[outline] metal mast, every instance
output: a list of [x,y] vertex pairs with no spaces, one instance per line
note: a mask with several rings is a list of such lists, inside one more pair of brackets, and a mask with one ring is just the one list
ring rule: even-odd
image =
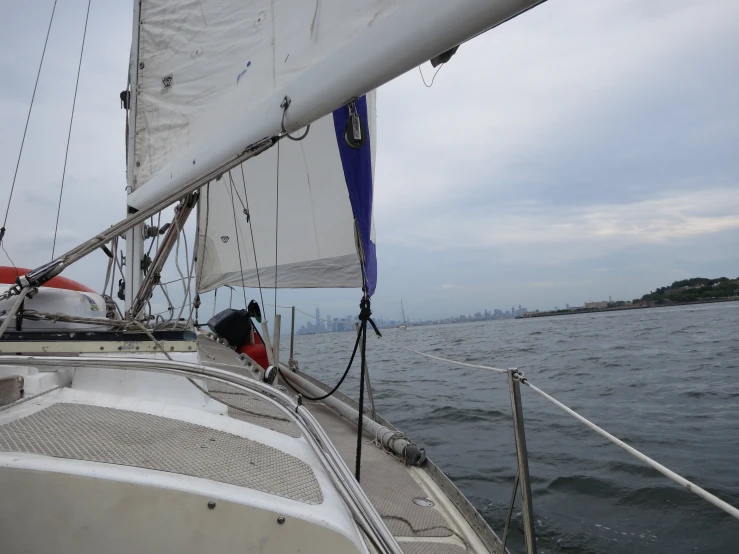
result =
[[[136,116],[138,92],[139,56],[140,0],[134,0],[132,42],[129,72],[128,119],[127,154],[127,194],[132,194],[136,188],[135,170],[136,166],[135,138],[136,134]],[[130,308],[143,279],[142,262],[144,254],[143,222],[126,231],[125,235],[126,243],[125,265],[124,269],[125,291],[125,311]]]

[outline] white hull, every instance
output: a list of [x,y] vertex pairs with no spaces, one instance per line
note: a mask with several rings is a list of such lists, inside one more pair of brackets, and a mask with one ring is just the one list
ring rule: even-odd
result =
[[[423,467],[409,467],[370,443],[374,437],[366,435],[363,452],[361,489],[352,477],[356,434],[349,400],[337,393],[331,400],[350,416],[348,421],[327,404],[315,403],[299,408],[292,397],[260,381],[262,373],[251,361],[201,334],[197,341],[169,341],[172,362],[159,353],[60,356],[0,355],[0,377],[20,376],[29,395],[0,409],[0,484],[6,492],[0,505],[0,531],[4,553],[195,552],[313,553],[376,552],[460,554],[467,552],[490,552],[497,539],[468,504],[449,496],[454,486],[429,462]],[[50,348],[26,342],[25,350]],[[381,427],[392,435],[392,425]]]

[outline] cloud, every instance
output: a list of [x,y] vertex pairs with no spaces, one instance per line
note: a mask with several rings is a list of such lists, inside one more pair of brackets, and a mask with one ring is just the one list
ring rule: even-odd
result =
[[[375,215],[380,277],[374,306],[390,318],[398,318],[400,297],[413,317],[428,317],[521,303],[532,309],[611,295],[629,298],[674,279],[697,275],[739,274],[739,258],[735,246],[739,217],[739,136],[739,74],[736,70],[738,3],[732,0],[701,3],[690,0],[616,0],[599,2],[549,2],[465,44],[437,76],[433,88],[425,88],[416,69],[379,90]],[[66,249],[122,218],[125,213],[125,123],[117,95],[126,85],[132,9],[125,3],[93,4],[71,143],[57,249]],[[59,3],[21,163],[5,244],[17,264],[31,267],[49,260],[85,6]],[[0,72],[0,202],[7,198],[46,28],[47,16],[10,2],[0,23]],[[293,303],[310,312],[319,304],[325,314],[356,313],[358,291],[279,291],[280,303]],[[95,252],[64,274],[95,286],[104,280],[107,258]],[[169,267],[163,279],[176,278],[177,272]]]

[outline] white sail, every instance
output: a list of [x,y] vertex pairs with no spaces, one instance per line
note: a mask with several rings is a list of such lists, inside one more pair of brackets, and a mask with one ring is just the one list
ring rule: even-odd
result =
[[[202,189],[199,206],[198,266],[197,271],[199,293],[222,285],[275,287],[275,270],[277,287],[304,288],[363,287],[360,258],[363,248],[358,252],[355,230],[355,213],[359,208],[351,196],[339,147],[334,115],[329,115],[312,124],[308,136],[300,142],[282,140],[279,146],[279,210],[277,194],[277,147],[244,163]],[[375,151],[375,93],[367,95],[367,117],[369,121],[369,148],[373,163]],[[368,239],[374,244],[373,229]],[[279,212],[279,226],[276,230],[276,217]],[[244,212],[248,205],[248,217]]]
[[327,115],[353,98],[361,96],[419,64],[532,7],[543,0],[419,0],[413,1],[381,0],[142,0],[138,63],[135,165],[135,182],[128,200],[129,206],[139,210],[174,199],[188,188],[238,162],[240,154],[247,148],[280,132],[283,113],[280,105],[285,95],[293,99],[286,118],[287,129],[294,130]]

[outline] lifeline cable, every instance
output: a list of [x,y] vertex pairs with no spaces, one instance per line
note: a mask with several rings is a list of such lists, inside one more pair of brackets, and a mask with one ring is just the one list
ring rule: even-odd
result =
[[486,370],[497,373],[508,373],[507,369],[496,368],[488,366],[457,361],[421,352],[404,346],[389,340],[385,337],[379,336],[384,340],[382,341],[394,346],[416,354],[421,356],[451,364],[460,366]]
[[739,509],[731,505],[686,479],[612,435],[532,384],[525,378],[520,378],[521,382],[532,390],[552,403],[606,439],[625,450],[630,454],[688,490],[739,520]]

